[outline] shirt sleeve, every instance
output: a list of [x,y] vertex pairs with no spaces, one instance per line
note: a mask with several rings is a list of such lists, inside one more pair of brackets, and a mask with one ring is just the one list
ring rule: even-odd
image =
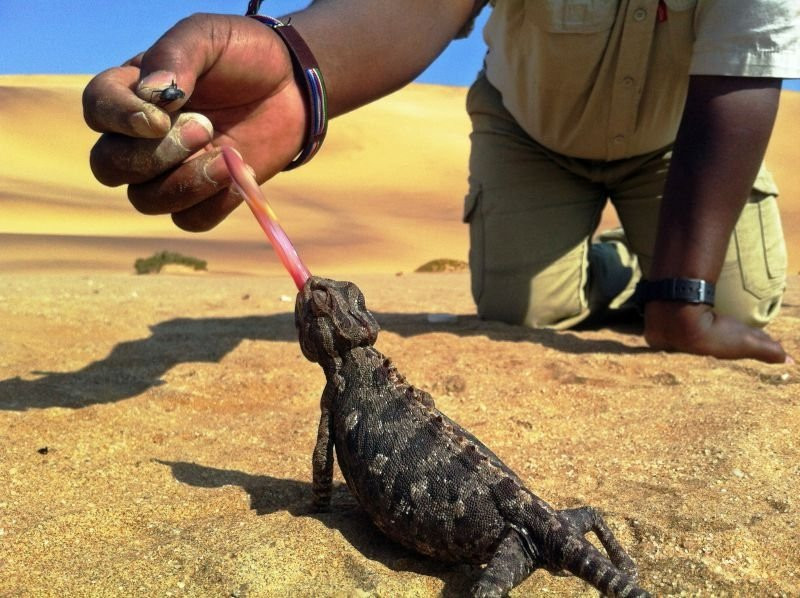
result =
[[[472,14],[461,30],[456,35],[454,39],[462,39],[468,37],[474,27],[475,21],[477,17],[485,6],[489,3],[489,0],[475,0]],[[492,6],[495,0],[492,0]]]
[[690,71],[691,75],[711,75],[792,78],[800,78],[800,2],[796,0],[753,0],[732,2],[728,0],[699,0],[695,17],[695,40]]

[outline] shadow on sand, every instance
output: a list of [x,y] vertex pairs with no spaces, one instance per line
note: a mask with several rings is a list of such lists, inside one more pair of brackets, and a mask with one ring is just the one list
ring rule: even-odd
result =
[[217,488],[228,485],[241,487],[249,496],[251,508],[259,515],[267,515],[280,511],[286,511],[297,517],[312,517],[331,529],[339,531],[349,543],[367,559],[377,561],[394,571],[407,571],[422,575],[438,577],[446,584],[442,595],[448,597],[465,596],[478,573],[472,566],[434,561],[407,549],[388,539],[370,522],[344,484],[336,483],[333,490],[330,512],[315,512],[311,507],[312,492],[310,483],[264,475],[254,475],[235,470],[227,470],[204,466],[193,463],[156,460],[160,464],[170,467],[174,478],[181,483],[200,488]]
[[[296,343],[297,339],[292,313],[226,318],[176,318],[152,325],[150,337],[121,342],[105,357],[72,372],[31,372],[40,377],[30,380],[17,377],[0,380],[0,410],[22,410],[53,407],[77,408],[129,399],[164,383],[161,377],[174,366],[183,363],[217,363],[244,340],[255,340]],[[382,329],[406,337],[435,332],[443,332],[464,337],[483,336],[493,340],[535,343],[570,354],[601,353],[614,354],[643,352],[648,349],[608,339],[586,339],[575,333],[538,330],[479,320],[475,315],[458,316],[452,323],[430,324],[425,313],[375,313]]]

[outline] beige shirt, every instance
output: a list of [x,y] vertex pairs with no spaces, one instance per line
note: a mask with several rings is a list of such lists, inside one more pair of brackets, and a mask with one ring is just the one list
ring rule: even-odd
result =
[[654,151],[674,141],[684,105],[690,74],[792,78],[800,77],[800,0],[497,0],[483,34],[489,48],[485,71],[490,82],[501,92],[505,106],[528,134],[541,144],[557,152],[577,158],[613,160]]

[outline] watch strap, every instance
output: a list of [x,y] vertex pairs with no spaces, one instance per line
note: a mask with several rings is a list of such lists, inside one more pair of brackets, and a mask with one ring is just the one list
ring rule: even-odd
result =
[[715,294],[714,284],[701,279],[687,278],[668,278],[654,281],[642,280],[637,284],[636,293],[639,303],[644,304],[650,301],[671,301],[714,306]]

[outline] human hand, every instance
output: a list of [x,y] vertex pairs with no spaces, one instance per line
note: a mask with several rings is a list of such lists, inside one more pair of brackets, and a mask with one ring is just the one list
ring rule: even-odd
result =
[[652,301],[645,306],[645,339],[653,349],[708,355],[723,359],[733,359],[750,358],[770,363],[792,363],[793,361],[785,352],[781,345],[760,329],[750,327],[732,318],[714,313],[709,306],[676,302]]
[[[242,152],[261,183],[280,171],[300,150],[306,128],[306,113],[302,94],[295,81],[290,55],[280,38],[262,23],[245,17],[200,14],[180,21],[149,49],[122,66],[104,71],[92,79],[83,93],[84,118],[89,126],[102,134],[90,153],[90,164],[95,177],[106,186],[128,185],[128,198],[137,210],[147,214],[171,214],[176,225],[190,231],[209,230],[225,218],[243,199],[228,188],[230,180],[219,146],[230,145]],[[174,83],[185,95],[170,102],[159,93]]]

